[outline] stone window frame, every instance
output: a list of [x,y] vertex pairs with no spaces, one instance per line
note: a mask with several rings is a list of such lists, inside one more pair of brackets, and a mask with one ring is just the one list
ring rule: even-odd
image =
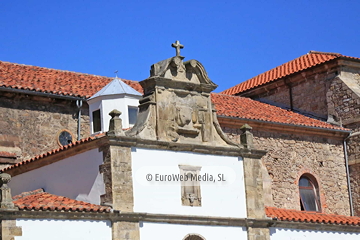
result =
[[[200,175],[201,166],[181,165],[179,165],[180,173],[180,175],[185,177],[184,178],[182,182],[181,180],[181,195],[182,205],[185,206],[192,206],[190,207],[196,206],[201,207],[201,196],[200,181],[191,181],[191,179],[186,179],[185,175],[186,176],[189,174],[196,175],[196,176]],[[192,186],[192,191],[190,194],[188,191],[190,186],[191,188]]]
[[182,239],[185,240],[206,240],[203,236],[199,234],[191,233],[192,234],[188,234]]
[[[313,175],[309,173],[302,173],[297,182],[299,184],[297,184],[299,192],[299,197],[300,207],[301,211],[309,211],[322,212],[322,202],[320,193],[320,189],[319,182],[314,175]],[[305,209],[305,204],[304,206],[303,200],[301,194],[301,189],[307,189],[307,190],[311,189],[314,193],[314,199],[311,199],[314,201],[317,208],[317,210],[307,209]],[[308,187],[300,186],[300,182],[302,178],[307,179],[311,185],[311,186]]]

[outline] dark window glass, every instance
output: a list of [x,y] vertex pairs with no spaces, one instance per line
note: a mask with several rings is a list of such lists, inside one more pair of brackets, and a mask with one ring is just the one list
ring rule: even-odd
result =
[[129,125],[135,125],[137,118],[138,108],[136,107],[128,107],[128,113],[129,121]]
[[59,141],[62,146],[68,145],[68,144],[72,143],[72,136],[70,132],[66,131],[62,131],[59,135]]
[[319,196],[317,183],[309,178],[305,176],[302,176],[299,181],[300,202],[301,206],[301,210],[308,211],[321,211],[320,206]]
[[100,110],[101,109],[97,110],[92,113],[93,123],[93,130],[94,134],[96,132],[100,132],[101,130],[101,121],[100,114]]
[[199,235],[192,234],[188,234],[184,240],[206,240],[204,238],[199,236]]

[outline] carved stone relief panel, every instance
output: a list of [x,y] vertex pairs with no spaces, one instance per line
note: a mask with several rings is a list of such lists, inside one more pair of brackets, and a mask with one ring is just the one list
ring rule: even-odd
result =
[[182,205],[185,206],[201,206],[201,196],[200,185],[200,181],[198,181],[198,177],[200,174],[201,167],[197,166],[181,165],[179,165],[181,175],[184,176],[181,187],[181,193]]

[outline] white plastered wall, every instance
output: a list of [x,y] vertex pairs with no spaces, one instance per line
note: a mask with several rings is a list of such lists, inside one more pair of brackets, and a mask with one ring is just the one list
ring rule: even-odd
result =
[[22,236],[15,237],[15,240],[50,240],[94,240],[111,240],[112,236],[111,223],[108,221],[70,220],[60,220],[38,219],[17,219],[16,224],[22,228]]
[[349,233],[339,232],[321,231],[299,230],[293,229],[271,228],[270,229],[270,240],[317,240],[321,239],[332,240],[351,240],[360,239],[360,233]]
[[211,226],[193,225],[168,224],[154,223],[149,223],[145,222],[140,225],[140,240],[151,240],[155,239],[160,240],[166,240],[170,239],[183,240],[186,235],[191,234],[197,234],[203,237],[207,240],[247,240],[247,233],[246,228],[242,227]]
[[102,152],[97,149],[93,149],[88,151],[59,161],[54,163],[13,177],[9,185],[11,188],[13,196],[21,193],[42,188],[49,193],[74,199],[89,202],[95,204],[100,204],[100,195],[105,194],[105,186],[104,186],[102,174],[99,173],[99,167],[103,162]]
[[[134,195],[134,211],[153,213],[209,216],[246,218],[246,206],[243,167],[243,160],[236,157],[201,154],[189,152],[180,152],[164,150],[152,150],[150,149],[132,148],[132,160]],[[202,207],[182,206],[181,195],[181,182],[165,182],[147,181],[146,174],[152,174],[154,179],[156,173],[163,174],[180,174],[179,165],[201,166],[200,174],[211,174],[218,178],[218,174],[224,174],[226,182],[217,181],[215,182],[201,182],[200,187],[202,202]]]

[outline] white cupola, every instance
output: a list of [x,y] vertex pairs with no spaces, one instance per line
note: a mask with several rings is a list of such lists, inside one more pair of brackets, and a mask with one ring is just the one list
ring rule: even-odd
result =
[[107,132],[109,129],[109,122],[111,118],[109,114],[112,110],[116,109],[122,112],[121,119],[122,117],[122,124],[124,129],[131,127],[135,124],[138,110],[139,100],[143,95],[125,83],[116,76],[113,81],[112,81],[99,91],[87,100],[89,107],[90,122],[91,134],[94,134],[102,132]]

